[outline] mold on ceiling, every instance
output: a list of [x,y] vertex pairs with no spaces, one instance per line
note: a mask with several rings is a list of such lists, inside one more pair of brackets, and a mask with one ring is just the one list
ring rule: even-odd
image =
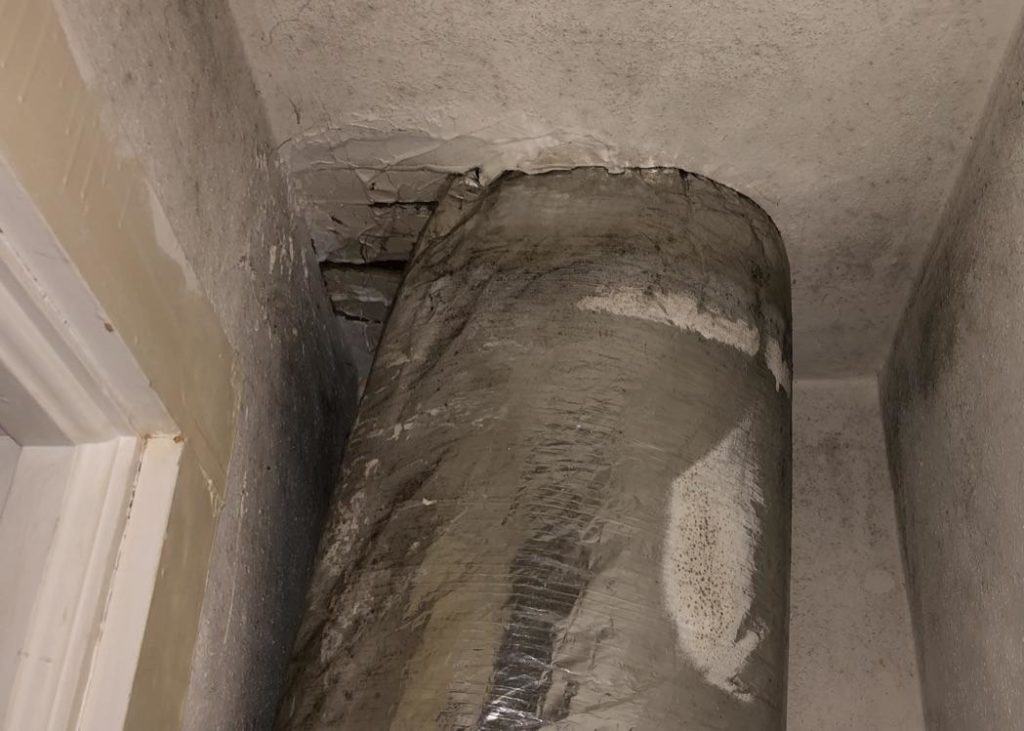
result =
[[786,241],[793,273],[796,376],[833,377],[875,371],[887,354],[895,326],[972,138],[1021,10],[1018,0],[790,0],[686,0],[523,0],[513,3],[445,0],[231,0],[234,13],[292,185],[294,203],[308,219],[320,257],[341,264],[404,258],[449,173],[478,168],[484,180],[505,169],[539,170],[580,165],[675,166],[714,178],[752,197],[773,217]]

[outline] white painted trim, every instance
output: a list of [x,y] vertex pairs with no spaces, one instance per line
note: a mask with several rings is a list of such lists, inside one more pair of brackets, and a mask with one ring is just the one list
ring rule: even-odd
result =
[[57,530],[74,456],[74,448],[57,446],[29,446],[21,448],[9,495],[0,514],[0,584],[5,592],[0,597],[0,727],[7,728],[3,723],[17,676],[24,644],[30,633],[36,602],[49,560],[50,552]]
[[[103,441],[118,435],[175,434],[177,429],[122,338],[113,330],[107,315],[6,162],[0,156],[0,312],[4,313],[4,327],[0,329],[0,360],[29,391],[32,398],[47,412],[70,443]],[[7,414],[0,410],[0,422],[17,442],[19,436],[6,423]]]
[[[139,462],[139,439],[125,436],[104,443],[75,446],[70,475],[66,483],[56,531],[49,550],[5,716],[6,729],[66,729],[75,712],[74,703],[95,642],[127,510]],[[31,492],[32,485],[21,488]]]
[[[45,537],[22,528],[0,533],[0,545],[11,544],[0,556],[0,574],[25,580],[32,593],[18,606],[19,632],[9,638],[20,650],[11,654],[9,696],[0,695],[0,720],[4,729],[117,729],[123,725],[146,625],[177,476],[181,447],[173,437],[178,431],[134,357],[8,165],[0,157],[0,429],[22,445],[21,455],[34,450],[55,450],[62,468],[53,470],[44,491],[30,478],[20,486],[15,476],[10,499],[18,498],[18,509],[49,527]],[[30,546],[36,559],[23,577],[17,570],[20,553]]]
[[171,438],[155,438],[147,441],[128,521],[117,559],[117,565],[102,625],[102,635],[97,645],[77,727],[86,731],[123,728],[156,579],[162,541],[153,541],[155,535],[163,537],[169,517],[182,445]]
[[0,312],[4,313],[5,321],[0,329],[0,386],[3,396],[0,406],[0,422],[15,440],[26,445],[55,445],[107,440],[128,429],[128,424],[117,411],[95,397],[100,390],[63,341],[55,327],[45,319],[45,311],[34,302],[29,290],[21,286],[7,260],[12,248],[6,236],[0,233]]

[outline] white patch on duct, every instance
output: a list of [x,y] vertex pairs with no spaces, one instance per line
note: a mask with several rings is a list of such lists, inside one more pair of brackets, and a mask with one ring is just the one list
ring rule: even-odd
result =
[[767,339],[765,346],[765,360],[767,366],[775,378],[777,390],[784,390],[788,393],[791,387],[791,373],[789,367],[786,363],[779,342],[773,339]]
[[755,652],[764,634],[764,627],[747,621],[754,595],[755,552],[760,536],[756,512],[763,499],[758,481],[756,459],[750,448],[752,418],[748,415],[712,450],[671,483],[668,529],[663,544],[662,581],[665,605],[676,626],[678,646],[709,683],[746,702],[754,699],[738,678],[751,654]]
[[781,314],[773,306],[767,306],[764,311],[765,327],[763,348],[765,363],[775,378],[777,390],[785,390],[788,394],[791,389],[792,376],[790,367],[786,362],[780,343],[786,328],[785,322]]
[[[761,334],[756,327],[745,321],[733,319],[696,300],[692,295],[681,293],[650,293],[634,287],[623,287],[605,295],[585,297],[576,304],[579,309],[635,318],[676,327],[682,331],[695,333],[702,337],[734,348],[753,358],[762,350]],[[773,312],[768,314],[768,324],[763,346],[765,364],[774,377],[777,389],[789,392],[791,385],[791,373],[784,357],[777,333],[783,330],[782,319]]]
[[757,355],[760,345],[760,335],[757,328],[741,320],[735,320],[697,301],[692,295],[677,293],[649,293],[635,287],[624,287],[605,295],[585,297],[576,304],[580,309],[630,317],[673,326],[681,330],[698,334],[706,339],[716,341],[739,350],[750,356]]

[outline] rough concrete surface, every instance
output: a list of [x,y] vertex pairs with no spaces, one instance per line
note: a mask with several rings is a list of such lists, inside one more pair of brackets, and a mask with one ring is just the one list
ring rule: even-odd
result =
[[797,368],[801,377],[873,373],[884,360],[896,321],[967,148],[1021,7],[1017,0],[904,0],[837,3],[820,0],[723,2],[544,0],[498,3],[467,0],[232,0],[248,57],[295,186],[310,188],[316,215],[325,220],[346,197],[418,199],[434,184],[407,178],[395,181],[381,171],[466,169],[480,164],[493,174],[506,167],[532,169],[573,164],[666,165],[705,174],[753,197],[777,222],[787,243],[793,270]]
[[899,548],[895,510],[886,461],[877,386],[874,378],[833,381],[796,381],[794,396],[794,464],[788,714],[789,731],[920,731],[924,729],[910,618]]
[[339,463],[346,414],[351,410],[355,382],[344,369],[333,322],[313,252],[288,215],[285,185],[273,162],[273,146],[229,9],[221,2],[188,3],[111,0],[61,2],[63,24],[87,82],[103,104],[106,124],[122,142],[125,154],[139,160],[202,290],[211,302],[234,352],[235,437],[225,494],[208,496],[220,512],[206,587],[179,601],[193,608],[203,603],[197,641],[188,621],[176,616],[167,627],[148,627],[147,642],[162,632],[164,646],[196,643],[188,703],[183,695],[132,699],[129,727],[164,728],[183,723],[190,728],[240,728],[266,725],[277,703],[283,666],[301,608],[326,497]]
[[920,655],[925,710],[930,729],[1020,729],[1024,715],[1024,441],[1024,296],[1024,44],[1018,36],[955,196],[941,224],[939,238],[899,330],[884,381],[884,407],[888,447],[902,527],[912,610]]
[[414,256],[383,336],[333,502],[279,721],[284,728],[420,729],[599,728],[618,729],[781,729],[784,725],[789,532],[790,382],[777,360],[789,367],[789,271],[776,227],[752,201],[706,179],[669,169],[609,173],[601,167],[534,175],[506,174],[481,191],[473,180],[458,183],[442,201]]

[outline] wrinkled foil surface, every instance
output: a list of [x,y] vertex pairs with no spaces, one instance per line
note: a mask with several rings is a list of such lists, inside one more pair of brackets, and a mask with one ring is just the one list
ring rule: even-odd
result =
[[771,729],[784,727],[790,508],[790,304],[788,268],[778,232],[765,213],[741,195],[703,178],[667,169],[624,171],[583,168],[532,176],[508,173],[481,190],[468,179],[454,184],[422,236],[387,324],[355,425],[330,513],[279,717],[280,728],[405,729]]

